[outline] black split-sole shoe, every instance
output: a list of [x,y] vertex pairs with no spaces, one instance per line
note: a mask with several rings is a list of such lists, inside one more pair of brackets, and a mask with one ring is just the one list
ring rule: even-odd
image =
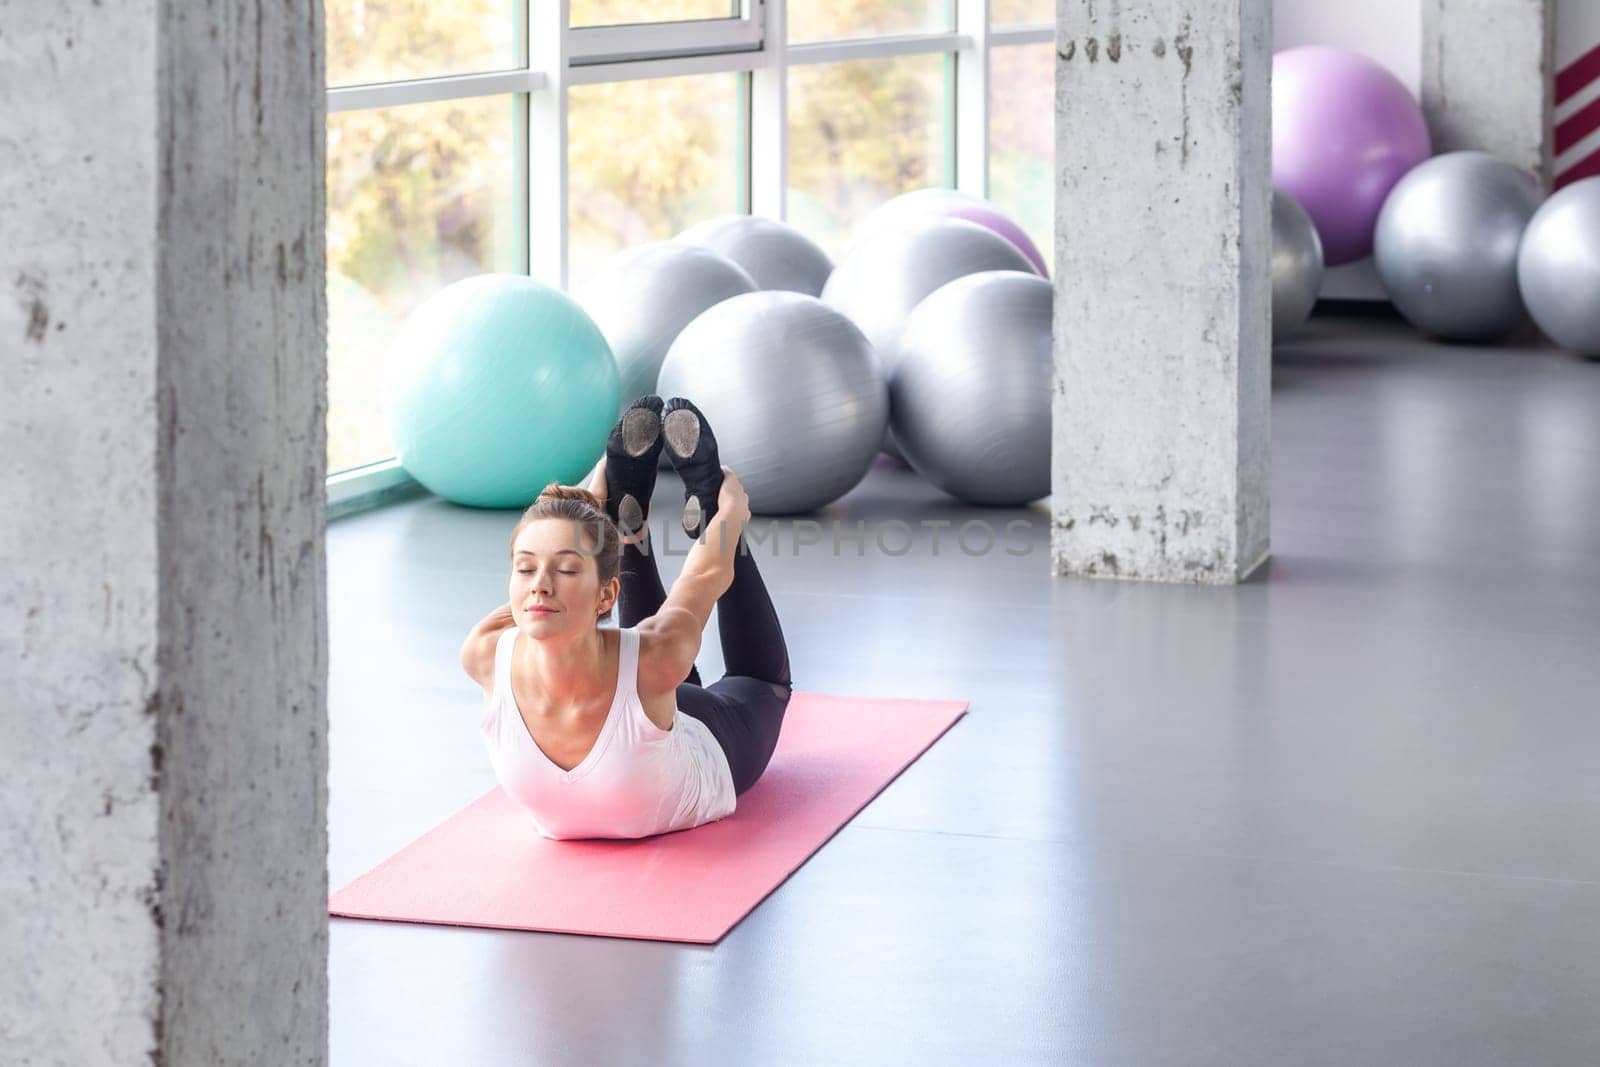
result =
[[693,403],[680,396],[666,400],[662,417],[662,436],[665,440],[667,456],[683,480],[685,487],[685,504],[682,523],[685,534],[697,539],[716,512],[723,476],[715,437],[703,415]]
[[632,536],[644,528],[657,474],[659,457],[663,447],[662,420],[663,402],[659,396],[650,395],[638,399],[625,410],[608,437],[605,454],[606,511],[624,536]]

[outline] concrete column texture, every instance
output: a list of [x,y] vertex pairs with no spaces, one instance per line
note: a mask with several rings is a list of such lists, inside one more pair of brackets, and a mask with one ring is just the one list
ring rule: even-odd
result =
[[1055,573],[1179,582],[1230,583],[1244,579],[1268,554],[1270,374],[1270,117],[1271,9],[1269,0],[1220,0],[1205,5],[1171,0],[1064,0],[1058,5],[1056,102],[1056,258],[1054,344],[1052,550]]
[[231,0],[225,3],[0,0],[0,464],[0,704],[6,721],[0,735],[0,945],[0,1059],[9,1064],[325,1064],[327,1055],[325,498],[324,97],[322,0]]
[[1436,153],[1470,149],[1483,150],[1534,172],[1548,189],[1551,178],[1555,0],[1422,0],[1422,45],[1421,100]]

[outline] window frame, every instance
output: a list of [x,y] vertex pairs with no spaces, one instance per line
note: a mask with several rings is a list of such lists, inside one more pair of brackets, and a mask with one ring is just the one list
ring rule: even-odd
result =
[[568,27],[568,63],[574,67],[611,64],[636,60],[663,59],[700,55],[760,51],[766,32],[766,0],[742,0],[741,13],[722,18],[578,27]]

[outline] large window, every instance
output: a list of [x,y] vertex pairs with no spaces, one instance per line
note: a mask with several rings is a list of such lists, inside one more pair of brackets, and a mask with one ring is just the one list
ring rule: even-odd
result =
[[1053,183],[1054,151],[1054,118],[1053,95],[1055,50],[1051,42],[994,49],[990,83],[989,198],[1022,226],[1049,264],[1053,259],[1054,206]]
[[520,106],[501,96],[331,114],[328,123],[327,255],[329,335],[329,470],[338,470],[383,459],[393,453],[379,409],[384,354],[401,320],[423,300],[447,283],[481,272],[518,270],[523,229],[515,179]]
[[953,178],[950,145],[950,56],[935,54],[795,67],[789,73],[789,182],[787,196],[789,219],[832,255],[841,248],[852,224],[891,196],[924,186],[949,184]]
[[330,85],[366,84],[512,68],[524,63],[523,30],[526,24],[523,0],[325,0],[327,76]]
[[707,75],[574,86],[569,95],[569,278],[578,283],[614,252],[646,241],[670,238],[693,223],[742,208],[745,78],[737,73]]
[[1055,0],[992,0],[990,11],[991,22],[995,25],[1000,26],[1011,24],[1053,23],[1055,18]]
[[857,38],[951,30],[954,25],[954,0],[796,0],[788,5],[789,39],[794,42]]
[[738,0],[571,0],[569,20],[573,27],[606,26],[640,23],[653,23],[734,17],[740,13]]
[[943,184],[990,197],[1015,216],[1048,255],[1052,218],[1050,0],[788,0],[786,40],[767,0],[569,0],[567,27],[554,0],[326,0],[328,79],[329,466],[342,486],[396,476],[380,405],[389,347],[406,314],[446,283],[484,271],[522,271],[556,287],[579,283],[608,256],[640,242],[667,238],[703,219],[747,210],[783,217],[835,254],[862,216],[899,192]]

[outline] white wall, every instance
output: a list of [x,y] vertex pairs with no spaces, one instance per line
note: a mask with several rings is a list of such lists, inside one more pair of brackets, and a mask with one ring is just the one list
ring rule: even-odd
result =
[[1600,43],[1600,4],[1592,0],[1558,0],[1556,26],[1555,66],[1558,71],[1567,66]]
[[1310,44],[1329,44],[1364,53],[1384,65],[1415,93],[1419,89],[1421,60],[1421,9],[1419,0],[1344,0],[1336,4],[1329,0],[1274,0],[1274,50]]

